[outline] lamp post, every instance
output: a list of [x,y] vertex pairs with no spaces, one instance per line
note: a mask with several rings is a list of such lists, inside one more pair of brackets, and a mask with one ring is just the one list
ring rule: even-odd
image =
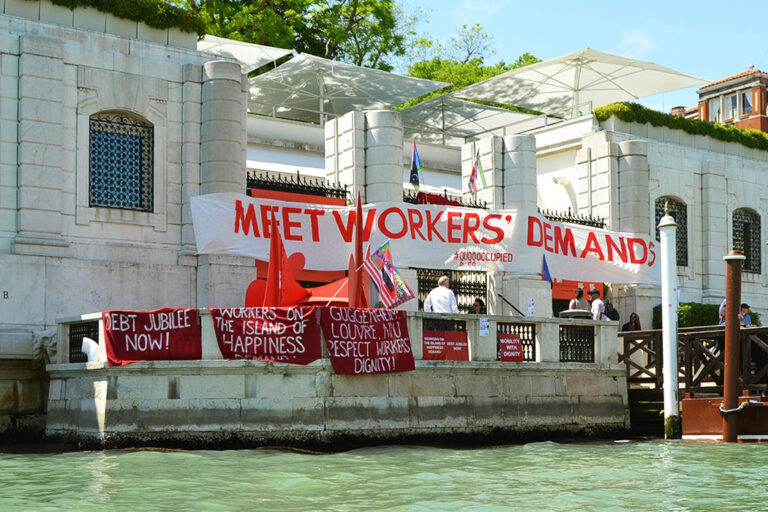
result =
[[676,231],[677,225],[669,213],[669,207],[668,202],[665,206],[665,214],[660,220],[658,227],[660,232],[661,256],[662,312],[662,347],[665,432],[665,438],[679,438],[681,434],[681,424],[679,414],[678,389],[677,330],[677,285],[676,252]]

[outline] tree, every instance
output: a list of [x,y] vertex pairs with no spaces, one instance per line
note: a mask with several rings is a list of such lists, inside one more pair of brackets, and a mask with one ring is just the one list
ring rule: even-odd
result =
[[404,54],[405,26],[403,20],[407,18],[396,6],[394,0],[183,0],[184,5],[204,18],[208,24],[208,34],[255,43],[286,48],[323,57],[386,70],[393,68],[387,58]]
[[450,59],[466,64],[473,59],[479,58],[482,60],[496,53],[493,47],[493,36],[483,31],[478,22],[470,27],[464,24],[457,30],[457,34],[449,38],[447,42],[448,51],[448,55]]
[[200,14],[207,24],[207,34],[249,42],[283,48],[293,48],[296,35],[296,27],[302,25],[310,4],[310,0],[184,0],[183,4],[190,10]]

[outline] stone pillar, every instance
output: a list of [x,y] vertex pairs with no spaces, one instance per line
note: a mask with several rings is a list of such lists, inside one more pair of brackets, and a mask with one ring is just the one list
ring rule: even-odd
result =
[[617,180],[619,149],[617,143],[595,141],[595,144],[586,144],[577,154],[577,165],[579,169],[578,184],[577,188],[579,211],[574,213],[606,218],[607,229],[615,229],[617,219],[618,205],[617,187],[611,186]]
[[[486,186],[482,187],[482,180],[478,184],[477,199],[488,203],[489,207],[495,209],[516,209],[524,218],[537,213],[536,192],[536,148],[535,137],[531,135],[514,135],[503,137],[493,136],[462,146],[462,185],[465,195],[474,195],[469,189],[469,180],[477,153],[480,153],[480,162],[485,174]],[[528,299],[534,299],[536,316],[552,316],[551,289],[549,284],[536,275],[525,276],[521,275],[508,276],[503,272],[490,272],[488,278],[488,311],[494,314],[517,314],[514,310],[498,297],[499,293],[521,311],[526,314]]]
[[722,255],[728,252],[729,229],[728,228],[730,217],[728,213],[727,183],[724,166],[722,162],[703,161],[702,166],[701,182],[702,226],[701,236],[702,258],[702,302],[719,303],[725,295],[725,277],[723,270]]
[[[618,199],[620,207],[616,212],[618,216],[615,226],[618,231],[654,236],[655,229],[650,222],[653,212],[649,212],[650,196],[649,184],[648,145],[646,141],[631,140],[618,143]],[[620,315],[620,325],[628,321],[630,313],[634,312],[639,315],[643,328],[651,329],[652,309],[659,301],[658,287],[638,286],[620,286],[612,289],[612,300]]]
[[400,113],[395,111],[382,110],[365,112],[366,138],[366,148],[365,159],[366,169],[365,178],[366,188],[364,196],[366,202],[403,202],[403,128]]
[[[245,167],[245,113],[247,93],[247,83],[238,64],[225,61],[211,61],[203,65],[201,95],[202,95],[200,144],[200,193],[205,194],[221,192],[245,193],[246,178]],[[198,257],[197,302],[198,307],[223,307],[243,304],[247,286],[256,276],[252,258],[208,255]],[[194,191],[194,183],[187,182],[188,190]],[[190,120],[189,128],[193,129],[194,123]],[[194,172],[193,167],[188,167],[189,172]]]
[[534,135],[511,135],[503,137],[503,174],[502,178],[503,194],[502,208],[514,208],[526,215],[537,213],[537,181],[536,140]]
[[201,193],[232,192],[244,193],[246,180],[243,142],[244,124],[243,126],[244,91],[241,69],[238,63],[224,61],[211,61],[203,64],[202,81],[201,144]]
[[12,244],[17,231],[18,146],[18,73],[19,63],[18,50],[19,38],[10,34],[0,34],[0,233],[5,232],[5,235],[0,235],[0,254],[7,254],[12,252]]
[[356,197],[357,190],[365,191],[365,166],[366,160],[365,149],[366,135],[365,130],[366,124],[364,112],[357,111],[348,113],[338,118],[327,121],[324,126],[325,134],[326,180],[347,187],[352,197]]
[[14,242],[14,253],[21,254],[68,256],[68,245],[62,237],[62,215],[63,159],[62,138],[64,77],[63,46],[62,41],[31,35],[20,37],[20,45],[18,93],[18,216],[17,235]]
[[202,81],[202,66],[190,64],[183,67],[182,102],[182,141],[181,156],[182,175],[181,179],[182,189],[182,217],[181,250],[179,254],[179,264],[186,265],[194,265],[196,261],[196,250],[191,213],[190,198],[200,194],[201,168],[201,123]]

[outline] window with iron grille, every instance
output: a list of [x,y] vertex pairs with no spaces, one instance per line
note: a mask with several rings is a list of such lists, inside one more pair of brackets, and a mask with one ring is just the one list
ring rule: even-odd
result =
[[423,310],[423,304],[429,292],[436,287],[439,277],[446,275],[450,280],[450,287],[456,297],[459,312],[468,313],[476,298],[481,298],[487,305],[487,273],[480,271],[466,271],[439,269],[429,269],[417,268],[419,310]]
[[760,215],[752,210],[744,208],[733,211],[733,249],[741,252],[745,257],[744,263],[742,268],[744,272],[761,274],[761,252],[760,229]]
[[154,130],[152,125],[143,119],[121,112],[109,112],[92,115],[90,119],[89,162],[89,206],[94,207],[103,207],[151,212],[153,208],[153,151]]
[[[677,225],[676,236],[676,257],[678,266],[688,266],[687,229],[687,204],[670,196],[666,196],[657,198],[655,204],[655,223],[656,227],[665,213],[665,204],[668,203],[670,215],[673,217]],[[660,240],[660,233],[658,227],[656,229],[656,241]]]

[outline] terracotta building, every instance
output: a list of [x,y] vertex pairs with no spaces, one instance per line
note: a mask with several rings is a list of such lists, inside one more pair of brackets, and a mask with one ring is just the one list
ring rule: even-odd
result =
[[768,103],[768,73],[761,71],[750,65],[750,69],[727,78],[713,82],[704,86],[698,91],[699,96],[698,119],[715,122],[747,129],[753,129],[768,132],[768,118],[765,107]]

